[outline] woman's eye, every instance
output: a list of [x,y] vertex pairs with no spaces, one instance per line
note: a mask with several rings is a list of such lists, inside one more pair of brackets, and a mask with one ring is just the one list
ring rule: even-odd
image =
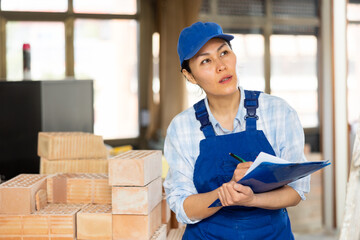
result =
[[201,64],[205,64],[211,61],[208,59],[203,59],[205,60],[201,61]]
[[226,55],[227,53],[228,55],[228,51],[226,50],[222,52],[221,55],[222,56]]

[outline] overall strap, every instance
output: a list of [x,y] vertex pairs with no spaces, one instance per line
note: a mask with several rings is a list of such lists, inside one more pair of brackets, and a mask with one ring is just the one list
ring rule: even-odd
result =
[[246,117],[245,115],[246,125],[246,130],[256,130],[256,121],[258,118],[258,116],[256,114],[256,110],[258,107],[258,98],[261,92],[259,91],[249,91],[245,90],[245,96],[244,107],[246,108],[247,112]]
[[200,130],[203,131],[204,134],[206,138],[215,136],[215,133],[212,125],[210,121],[209,122],[209,117],[205,104],[205,100],[203,99],[201,100],[193,106],[195,110],[196,118],[201,124]]

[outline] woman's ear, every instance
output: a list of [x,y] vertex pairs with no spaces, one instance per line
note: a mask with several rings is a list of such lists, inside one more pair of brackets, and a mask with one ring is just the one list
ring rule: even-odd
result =
[[195,79],[194,76],[185,69],[183,69],[182,72],[186,79],[190,82],[194,84],[198,84],[197,83]]

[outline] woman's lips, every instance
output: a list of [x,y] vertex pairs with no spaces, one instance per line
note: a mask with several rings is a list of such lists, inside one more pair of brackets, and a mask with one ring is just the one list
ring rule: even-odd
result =
[[223,78],[219,81],[219,83],[224,84],[230,81],[231,81],[232,77],[233,76],[227,76]]

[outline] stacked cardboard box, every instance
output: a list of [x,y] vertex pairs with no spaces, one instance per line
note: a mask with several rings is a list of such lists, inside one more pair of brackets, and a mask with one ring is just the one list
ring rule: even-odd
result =
[[149,239],[154,235],[156,230],[163,231],[160,227],[161,225],[161,211],[162,191],[161,168],[162,170],[161,159],[161,151],[133,150],[120,154],[109,161],[109,183],[112,187],[112,228],[114,240],[123,239]]
[[101,136],[94,135],[89,133],[79,132],[39,132],[38,139],[38,154],[41,158],[40,163],[40,174],[65,173],[107,173],[108,169],[107,151]]

